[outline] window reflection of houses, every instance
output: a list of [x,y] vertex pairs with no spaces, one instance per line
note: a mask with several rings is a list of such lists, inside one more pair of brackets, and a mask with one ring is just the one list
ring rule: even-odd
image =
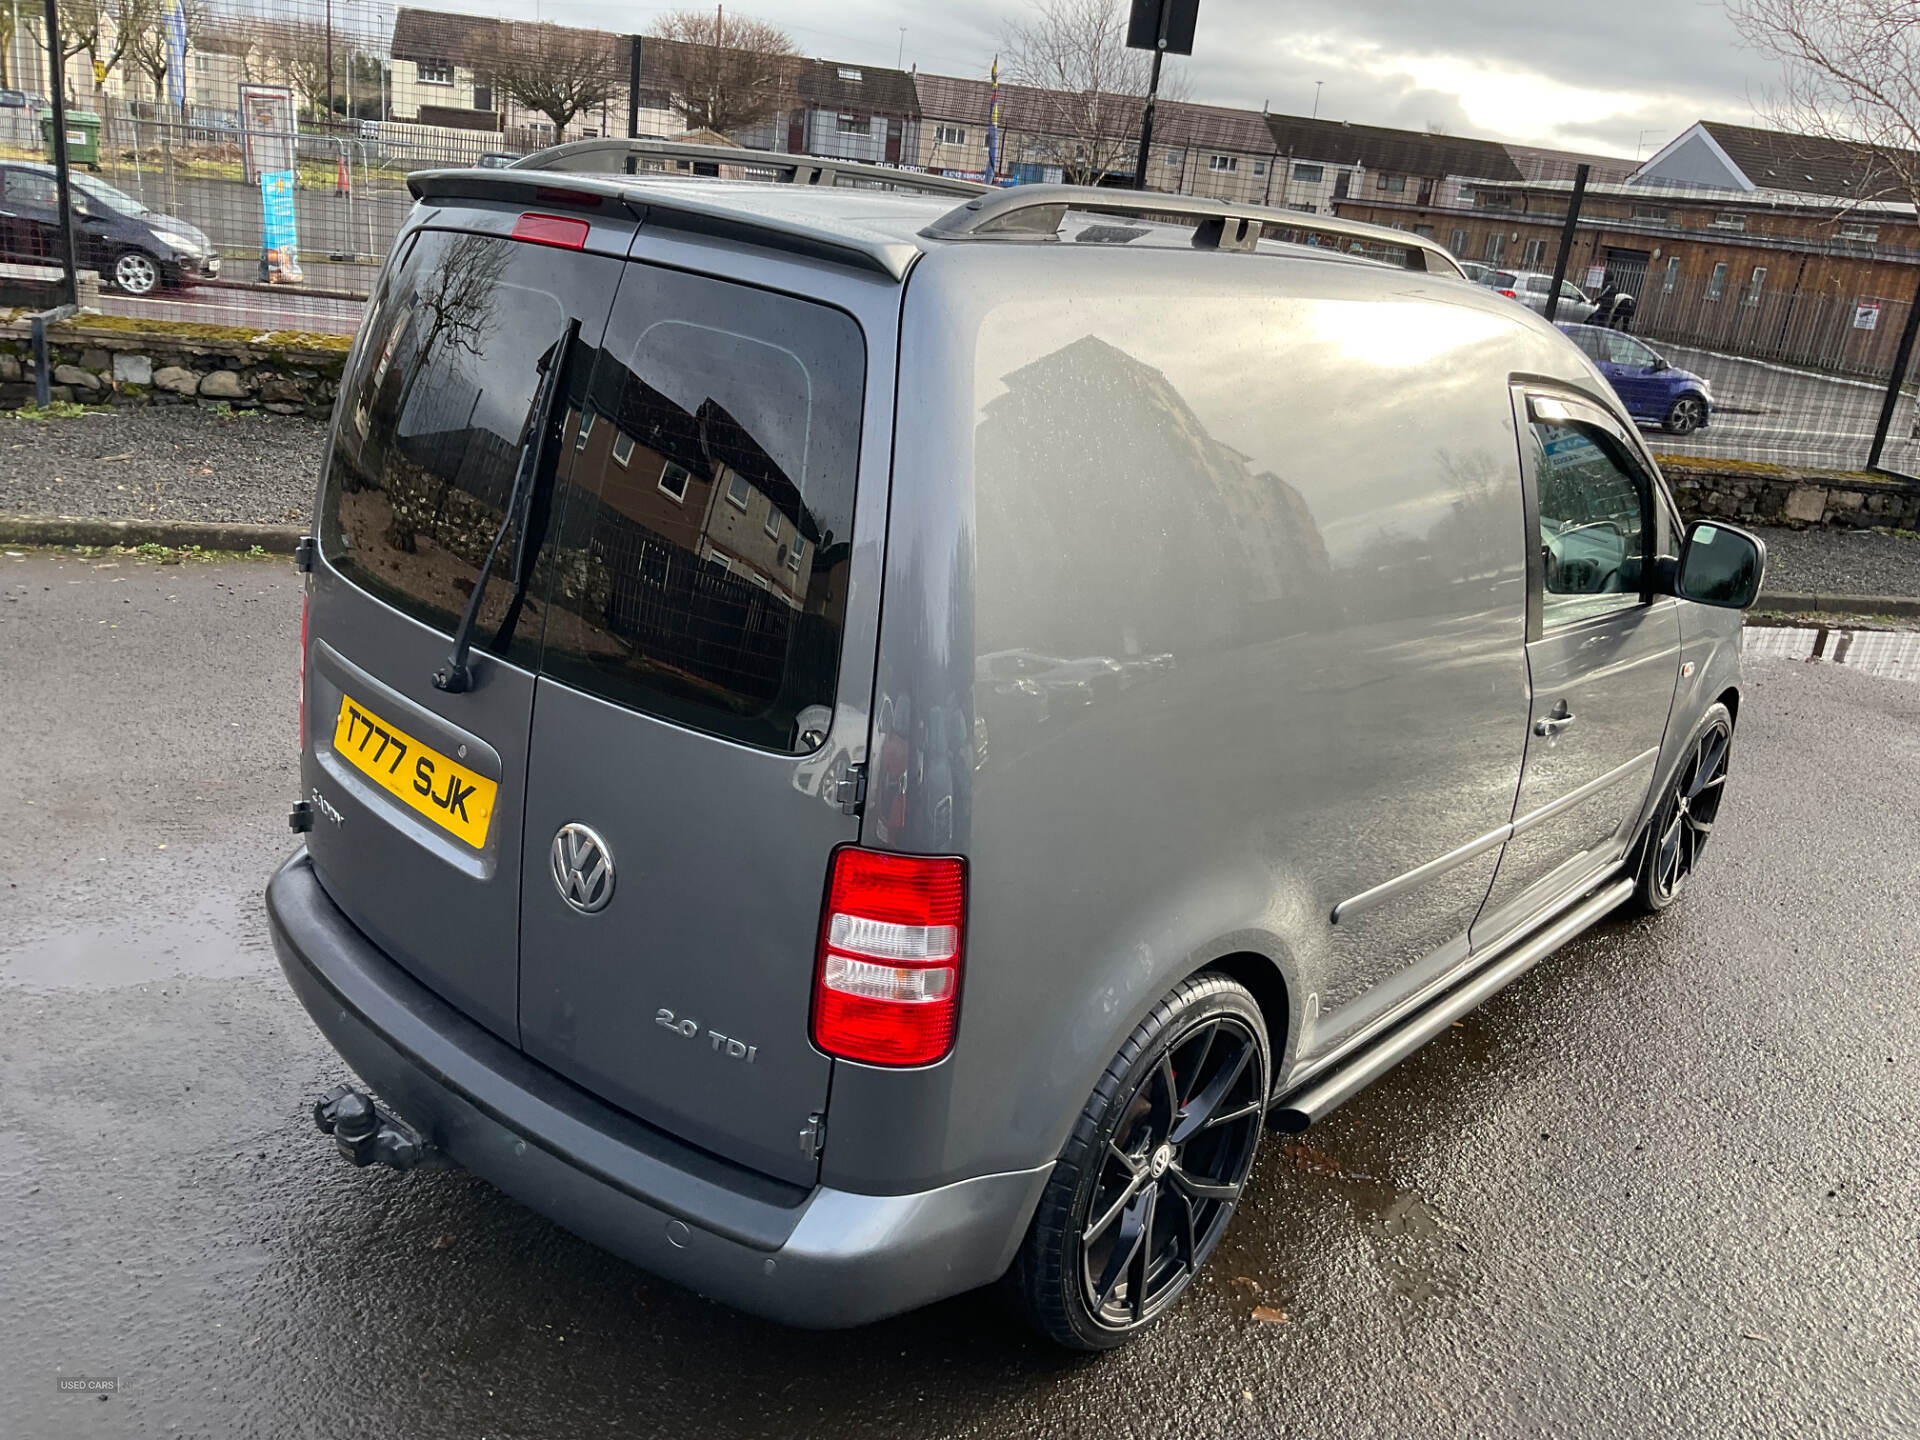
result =
[[805,605],[821,538],[796,486],[725,409],[709,398],[691,413],[630,374],[616,396],[600,395],[562,431],[574,435],[576,475],[599,477],[599,502],[710,565],[771,593],[795,610]]

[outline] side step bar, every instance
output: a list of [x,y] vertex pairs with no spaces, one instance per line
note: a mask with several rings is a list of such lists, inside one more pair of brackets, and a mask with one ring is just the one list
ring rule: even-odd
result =
[[1621,878],[1524,941],[1510,953],[1378,1039],[1332,1071],[1278,1101],[1269,1111],[1268,1124],[1289,1133],[1302,1132],[1387,1072],[1561,946],[1590,927],[1632,895],[1635,881]]

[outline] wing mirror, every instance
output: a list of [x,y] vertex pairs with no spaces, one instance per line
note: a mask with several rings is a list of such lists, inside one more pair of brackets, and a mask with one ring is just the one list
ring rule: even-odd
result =
[[1718,522],[1698,521],[1689,527],[1678,561],[1660,561],[1660,589],[1680,598],[1715,607],[1742,610],[1750,608],[1758,598],[1765,571],[1766,549],[1764,542],[1747,531]]

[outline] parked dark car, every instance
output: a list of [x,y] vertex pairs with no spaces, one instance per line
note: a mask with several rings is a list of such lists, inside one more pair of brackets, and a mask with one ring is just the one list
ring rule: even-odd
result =
[[1603,373],[1635,421],[1659,424],[1669,433],[1683,435],[1707,426],[1714,403],[1705,378],[1675,366],[1641,341],[1618,331],[1596,326],[1570,324],[1559,326]]
[[[154,211],[121,190],[95,178],[76,173],[71,176],[76,256],[81,267],[97,270],[105,282],[130,295],[149,295],[163,287],[176,288],[217,277],[221,261],[208,235],[186,221]],[[12,261],[48,262],[59,254],[57,187],[54,167],[40,162],[10,161],[0,165],[0,253]]]

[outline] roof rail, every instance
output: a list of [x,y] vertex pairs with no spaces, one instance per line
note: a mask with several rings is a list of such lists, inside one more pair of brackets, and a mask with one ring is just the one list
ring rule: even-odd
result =
[[1192,242],[1196,248],[1252,251],[1266,229],[1291,230],[1394,247],[1406,252],[1405,268],[1464,279],[1457,261],[1435,241],[1406,231],[1352,220],[1201,197],[1080,186],[1035,184],[995,190],[977,196],[925,227],[920,234],[938,240],[1052,240],[1068,211],[1141,217],[1174,217],[1198,222]]
[[789,184],[832,187],[844,181],[941,195],[972,196],[984,194],[990,188],[978,182],[832,158],[793,155],[739,147],[706,145],[640,138],[595,138],[564,143],[531,153],[503,168],[584,173],[645,174],[638,162],[653,160],[728,165],[754,172],[771,172],[766,178]]

